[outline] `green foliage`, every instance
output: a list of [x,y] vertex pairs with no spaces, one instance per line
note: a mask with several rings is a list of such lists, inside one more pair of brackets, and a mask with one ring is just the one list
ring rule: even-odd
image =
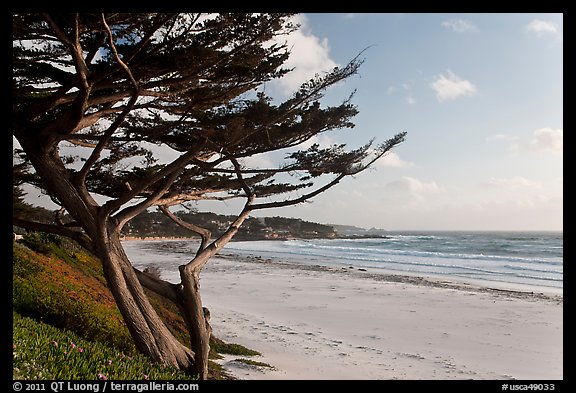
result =
[[29,232],[23,235],[21,242],[22,243],[32,250],[43,254],[47,254],[53,249],[61,244],[61,238],[55,235],[41,232]]
[[[96,379],[98,374],[115,379],[143,379],[145,374],[151,379],[186,379],[182,372],[173,377],[174,370],[165,370],[159,366],[151,366],[148,359],[138,355],[132,339],[110,293],[105,284],[101,266],[98,260],[66,239],[54,238],[50,235],[31,233],[19,242],[13,242],[14,371],[14,379]],[[187,346],[189,340],[185,324],[176,306],[153,292],[146,291],[151,302],[174,336]],[[226,343],[211,336],[211,359],[219,358],[217,351],[247,356],[260,354],[240,345]],[[210,360],[210,379],[230,379],[221,366]],[[44,252],[34,251],[23,244]]]
[[[30,241],[30,239],[42,239],[41,235],[30,236],[26,243],[37,249],[44,250],[47,254],[37,253],[15,242],[13,246],[13,309],[28,316],[43,320],[55,326],[68,329],[92,340],[106,342],[127,353],[136,353],[133,342],[111,295],[102,282],[85,271],[94,272],[94,266],[83,264],[81,260],[90,260],[89,255],[74,252],[75,257],[55,244],[43,241]],[[57,249],[56,256],[51,252]],[[81,264],[85,268],[77,268]]]
[[235,362],[237,362],[252,366],[260,367],[264,367],[273,369],[274,367],[269,364],[263,362],[255,361],[251,359],[237,358],[239,359],[234,359]]
[[218,353],[228,354],[240,356],[254,356],[261,355],[259,352],[249,349],[239,344],[231,343],[226,343],[218,338],[213,338],[210,343],[211,349],[212,350]]
[[[337,236],[336,232],[332,226],[292,218],[272,217],[259,218],[249,217],[240,228],[234,239],[239,240],[249,240],[268,239],[273,234],[280,234],[285,237],[298,238],[331,238]],[[154,236],[165,237],[190,237],[196,235],[184,228],[177,225],[160,212],[143,212],[128,223],[125,228],[125,234],[129,236],[144,237]],[[220,235],[236,217],[206,212],[176,212],[175,215],[184,221],[201,227],[211,231],[214,236]]]
[[13,275],[22,279],[26,279],[29,277],[34,277],[45,269],[42,266],[36,263],[23,252],[20,252],[21,248],[14,242],[13,253]]
[[[13,134],[22,143],[13,167],[17,186],[29,183],[44,190],[70,212],[73,204],[88,203],[83,196],[87,190],[130,206],[127,202],[162,194],[161,202],[155,198],[139,207],[161,204],[169,200],[171,204],[199,201],[251,197],[270,202],[254,203],[252,210],[302,203],[336,184],[316,182],[321,175],[352,176],[366,169],[387,150],[403,140],[401,133],[374,149],[370,143],[352,151],[341,144],[322,149],[317,143],[306,150],[288,154],[284,163],[266,168],[251,167],[244,159],[258,154],[302,148],[303,143],[325,132],[354,127],[352,120],[359,112],[352,102],[353,93],[335,106],[320,105],[329,88],[357,74],[363,62],[359,54],[344,65],[316,74],[283,102],[278,103],[264,92],[265,84],[290,72],[284,65],[290,55],[290,47],[280,39],[270,46],[270,40],[297,30],[290,13],[225,13],[208,15],[169,13],[83,13],[79,14],[19,13],[12,14]],[[57,155],[62,134],[84,149],[91,145],[98,152],[82,166],[82,172],[74,165],[80,158],[78,154]],[[163,162],[151,145],[183,153],[171,163]],[[87,212],[75,218],[85,230],[94,225],[94,218]],[[314,191],[296,198],[286,198],[286,193],[316,186]],[[79,184],[56,182],[59,177],[76,175]],[[118,69],[119,58],[124,59],[131,82]],[[65,33],[75,31],[75,45],[70,46]],[[29,163],[50,162],[58,165],[44,165],[44,172]],[[73,64],[77,66],[65,71],[55,64]],[[285,174],[295,175],[296,179],[283,183]],[[14,199],[19,202],[23,194],[16,189]],[[39,134],[56,137],[34,138]],[[135,213],[139,208],[126,207]],[[57,152],[50,157],[44,152]]]
[[90,380],[105,379],[128,380],[142,380],[146,379],[157,380],[165,379],[176,380],[183,380],[192,379],[188,375],[176,369],[151,363],[149,359],[141,355],[135,355],[129,356],[115,348],[102,343],[88,341],[69,331],[64,331],[51,326],[20,315],[14,311],[13,316],[13,379],[54,380]]

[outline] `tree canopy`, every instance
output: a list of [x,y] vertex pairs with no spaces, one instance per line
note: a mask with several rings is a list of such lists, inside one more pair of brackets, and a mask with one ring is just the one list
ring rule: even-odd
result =
[[[60,157],[69,175],[85,194],[106,196],[108,209],[115,212],[130,201],[141,200],[139,208],[125,209],[116,215],[125,222],[145,208],[155,205],[174,205],[189,201],[257,196],[265,199],[299,189],[311,189],[321,175],[333,174],[337,179],[358,173],[404,138],[402,133],[376,148],[371,143],[348,152],[343,145],[322,149],[317,145],[288,155],[284,164],[274,168],[246,168],[241,159],[257,154],[294,147],[325,131],[353,127],[351,120],[358,110],[347,98],[341,105],[322,108],[319,102],[328,87],[356,73],[363,60],[356,58],[344,67],[331,70],[308,81],[287,100],[277,105],[261,91],[254,91],[263,84],[290,71],[281,67],[289,55],[286,45],[271,40],[295,29],[285,14],[228,14],[208,16],[197,14],[126,14],[32,15],[14,15],[13,60],[14,133],[18,139],[42,140],[42,147],[56,154],[77,145],[79,153]],[[316,194],[313,190],[294,199],[252,204],[251,210],[297,203]],[[175,158],[171,163],[161,162],[155,157],[158,145],[170,150]],[[58,197],[36,176],[29,181],[42,188],[58,202]],[[278,181],[280,173],[295,174],[294,181]]]
[[[290,53],[282,37],[298,28],[290,22],[290,14],[252,14],[92,13],[76,14],[48,13],[44,14],[13,14],[13,134],[20,146],[13,153],[14,200],[21,201],[20,185],[30,184],[41,189],[60,207],[51,223],[35,221],[20,206],[12,211],[14,225],[68,236],[101,258],[106,280],[139,350],[159,362],[175,365],[206,379],[210,331],[209,316],[199,297],[199,274],[204,265],[233,237],[252,211],[302,203],[338,184],[343,178],[359,174],[405,139],[403,131],[378,145],[372,141],[352,150],[343,145],[302,147],[303,143],[324,132],[353,127],[352,118],[359,112],[348,96],[335,106],[320,105],[327,88],[356,74],[363,61],[358,55],[343,67],[336,67],[303,83],[297,91],[278,104],[260,88],[290,71],[282,67]],[[180,268],[181,283],[177,285],[135,270],[124,252],[120,239],[121,229],[133,218],[156,205],[172,221],[202,237],[196,256]],[[244,200],[244,207],[215,240],[208,229],[183,221],[169,209],[175,205],[204,200],[226,201],[232,199]],[[182,312],[190,334],[190,348],[176,341],[146,297],[143,285],[175,303]],[[249,166],[247,159],[256,154],[285,151],[284,163],[266,168]]]

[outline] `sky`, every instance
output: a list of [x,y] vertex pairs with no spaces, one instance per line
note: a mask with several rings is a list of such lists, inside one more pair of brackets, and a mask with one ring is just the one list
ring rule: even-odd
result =
[[[315,74],[331,70],[335,66],[343,66],[360,53],[364,61],[358,74],[331,88],[322,103],[339,104],[355,90],[352,101],[360,112],[353,120],[355,128],[323,133],[311,141],[324,146],[343,142],[350,148],[358,148],[374,137],[377,144],[402,131],[407,131],[406,140],[368,170],[353,178],[346,178],[340,184],[306,203],[290,207],[260,211],[256,215],[294,217],[327,224],[341,224],[390,230],[563,230],[563,14],[493,13],[470,14],[410,13],[399,14],[371,13],[357,14],[313,13],[294,16],[301,28],[285,39],[292,51],[286,66],[295,68],[287,76],[264,86],[266,93],[282,101]],[[198,208],[228,214],[237,212],[240,205],[231,202],[222,206],[203,205]],[[250,164],[264,166],[279,162],[281,155],[268,154],[251,158]]]
[[401,131],[407,131],[406,140],[370,170],[348,179],[306,204],[263,212],[259,215],[284,215],[318,222],[397,230],[563,230],[563,14],[493,14],[416,14],[359,14],[315,13],[296,16],[302,28],[288,40],[293,53],[287,64],[295,68],[292,74],[266,89],[281,98],[315,73],[344,65],[362,51],[364,62],[357,75],[331,89],[325,98],[325,103],[339,103],[355,90],[353,102],[358,108],[354,129],[335,131],[319,136],[316,141],[322,145],[345,143],[350,147],[359,147],[372,138],[381,142]]

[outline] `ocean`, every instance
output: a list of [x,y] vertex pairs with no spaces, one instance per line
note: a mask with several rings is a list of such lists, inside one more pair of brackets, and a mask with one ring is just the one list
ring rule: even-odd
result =
[[[387,273],[416,275],[465,282],[488,284],[493,283],[517,285],[525,289],[549,288],[559,290],[563,289],[563,232],[389,232],[385,238],[328,239],[298,240],[248,241],[230,242],[220,254],[237,254],[241,256],[258,256],[262,258],[299,263],[382,271]],[[176,267],[192,257],[196,249],[196,242],[186,240],[125,241],[126,251],[138,268],[150,264],[156,264],[168,277],[178,272]]]

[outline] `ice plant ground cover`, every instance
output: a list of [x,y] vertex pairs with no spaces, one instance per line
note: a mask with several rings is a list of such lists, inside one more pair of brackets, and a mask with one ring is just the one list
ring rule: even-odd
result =
[[151,363],[149,359],[141,355],[128,356],[114,348],[98,342],[92,342],[81,338],[73,332],[61,330],[51,326],[20,315],[14,311],[13,316],[13,375],[13,379],[90,380],[106,379],[125,380],[167,380],[187,380],[191,377],[176,369],[165,367]]
[[13,242],[13,308],[20,314],[41,320],[56,327],[72,331],[91,341],[106,342],[125,353],[134,353],[135,349],[128,331],[122,322],[121,316],[102,278],[102,269],[97,260],[79,247],[73,248],[71,244],[58,244],[59,239],[38,233],[25,234],[21,242]]
[[[13,304],[14,308],[13,331],[13,379],[132,379],[136,380],[155,379],[191,379],[187,375],[174,369],[167,369],[151,363],[149,359],[137,354],[132,341],[102,277],[102,268],[94,257],[69,242],[64,243],[57,237],[35,233],[25,234],[22,243],[13,242]],[[164,310],[163,314],[170,318],[170,310]]]
[[[155,373],[130,360],[138,358],[136,349],[104,279],[100,262],[93,256],[70,241],[56,236],[39,233],[27,233],[19,240],[13,242],[13,257],[14,363],[13,378],[18,379],[74,379],[75,374],[89,372],[83,379],[95,379],[126,378],[140,380],[163,378],[176,379],[168,374]],[[228,343],[211,336],[209,368],[210,379],[232,379],[215,360],[221,358],[220,354],[230,354],[238,356],[256,356],[260,354],[235,343]],[[187,340],[183,321],[175,306],[152,293],[148,293],[152,303],[173,334],[183,342]],[[21,317],[26,317],[27,333],[21,333]],[[58,338],[52,335],[64,334],[66,339]],[[38,329],[44,332],[49,330],[50,334],[38,334]],[[177,378],[190,379],[182,374]],[[164,369],[151,367],[152,371]],[[34,321],[43,323],[35,326]],[[151,362],[142,360],[148,366]]]

